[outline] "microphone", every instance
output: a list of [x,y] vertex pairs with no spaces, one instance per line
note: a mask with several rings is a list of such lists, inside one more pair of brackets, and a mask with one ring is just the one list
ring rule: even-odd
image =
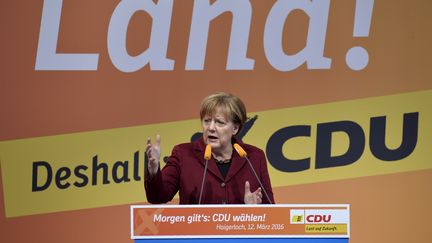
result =
[[245,150],[237,143],[236,142],[233,146],[234,148],[240,156],[241,157],[246,159],[249,165],[261,187],[268,201],[272,204],[274,204],[273,202],[268,195],[266,190],[263,186],[262,183],[253,167],[251,162],[247,156],[247,154]]
[[206,161],[204,170],[203,175],[202,184],[201,182],[201,187],[200,191],[198,204],[201,204],[202,195],[204,186],[205,179],[206,173],[208,166],[208,161],[210,160],[211,156],[211,145],[207,144],[205,149],[204,156],[205,161]]
[[205,149],[204,158],[206,161],[210,160],[211,156],[211,145],[207,144]]

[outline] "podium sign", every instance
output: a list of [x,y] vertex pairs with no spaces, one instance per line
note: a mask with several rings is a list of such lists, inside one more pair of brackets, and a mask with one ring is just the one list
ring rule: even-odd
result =
[[[184,239],[205,238],[209,239],[216,238],[236,238],[236,243],[241,238],[248,239],[252,238],[281,239],[293,238],[302,239],[317,239],[312,242],[321,239],[328,239],[320,242],[336,242],[329,239],[343,239],[337,242],[348,242],[350,225],[349,218],[349,205],[343,204],[332,205],[292,204],[276,204],[274,205],[151,205],[131,206],[131,238],[136,240],[145,239],[147,243],[149,239]],[[298,242],[307,242],[303,240]]]

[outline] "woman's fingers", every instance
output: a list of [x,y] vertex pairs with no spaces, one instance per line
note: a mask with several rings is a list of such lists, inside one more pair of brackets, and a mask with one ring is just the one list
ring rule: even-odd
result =
[[148,168],[151,175],[152,175],[156,174],[159,167],[160,151],[160,135],[157,135],[156,137],[156,141],[154,145],[152,143],[150,137],[147,138],[146,153],[148,160]]
[[251,193],[250,189],[250,185],[248,181],[246,181],[245,184],[245,193],[246,195]]
[[161,136],[158,134],[156,136],[156,146],[160,147]]
[[253,192],[250,191],[250,185],[248,181],[246,181],[245,184],[245,203],[248,204],[261,204],[262,202],[262,190],[263,189],[259,188]]

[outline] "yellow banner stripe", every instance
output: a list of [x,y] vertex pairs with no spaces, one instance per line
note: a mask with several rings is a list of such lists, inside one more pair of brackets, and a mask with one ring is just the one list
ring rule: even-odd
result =
[[[247,143],[253,144],[265,150],[271,137],[282,128],[301,126],[310,128],[310,135],[295,137],[287,140],[281,148],[283,156],[292,160],[309,158],[309,169],[296,172],[286,172],[274,168],[274,161],[269,160],[269,169],[273,186],[275,187],[394,173],[432,168],[427,159],[431,157],[432,113],[432,90],[425,91],[301,107],[264,111],[248,115],[258,117],[243,139]],[[5,141],[0,142],[0,153],[6,213],[7,217],[134,203],[145,201],[145,195],[143,185],[143,161],[146,138],[161,134],[163,156],[168,156],[174,144],[190,141],[192,135],[202,129],[198,119],[166,123],[88,132]],[[317,148],[317,126],[343,122],[356,123],[364,135],[365,145],[358,159],[347,165],[317,169],[315,160]],[[385,144],[390,149],[395,149],[401,146],[404,114],[418,114],[418,135],[413,151],[400,160],[392,161],[384,161],[376,157],[371,151],[370,144],[371,118],[386,117]],[[354,141],[346,133],[338,131],[331,134],[331,157],[345,154]],[[49,171],[47,167],[51,168],[51,183],[47,182]],[[104,183],[104,169],[107,177]],[[45,184],[49,184],[45,189],[41,189]],[[34,185],[40,189],[35,191]]]

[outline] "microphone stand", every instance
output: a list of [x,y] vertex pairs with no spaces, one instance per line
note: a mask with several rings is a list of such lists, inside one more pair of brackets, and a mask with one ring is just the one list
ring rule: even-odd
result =
[[198,204],[201,204],[202,195],[203,191],[204,185],[206,174],[207,169],[208,165],[208,159],[206,159],[205,167],[204,169],[203,178],[202,180],[200,192]]

